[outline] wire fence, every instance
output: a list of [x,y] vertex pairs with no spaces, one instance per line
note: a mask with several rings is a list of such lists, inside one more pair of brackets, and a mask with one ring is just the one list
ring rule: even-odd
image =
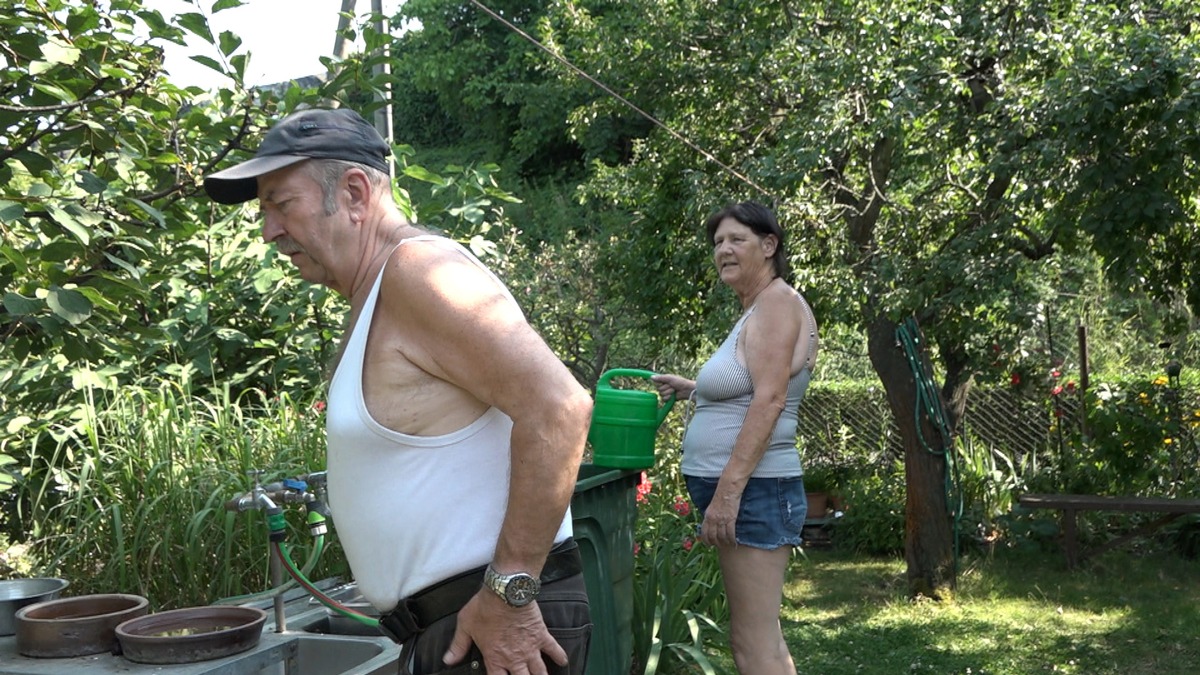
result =
[[[957,431],[959,441],[1005,455],[1016,467],[1031,459],[1035,465],[1064,464],[1081,459],[1097,444],[1125,446],[1132,455],[1144,448],[1151,457],[1149,443],[1167,444],[1167,452],[1157,454],[1175,464],[1175,475],[1188,475],[1194,483],[1200,476],[1200,387],[1169,375],[1163,370],[1140,378],[1145,382],[1113,384],[1087,377],[1086,340],[1066,341],[1044,340],[1023,366],[1015,367],[1003,383],[973,387]],[[903,458],[903,442],[881,386],[822,382],[815,379],[801,406],[798,435],[805,461],[829,465],[888,466]],[[1115,415],[1138,418],[1112,420]],[[1095,434],[1107,434],[1098,443]]]

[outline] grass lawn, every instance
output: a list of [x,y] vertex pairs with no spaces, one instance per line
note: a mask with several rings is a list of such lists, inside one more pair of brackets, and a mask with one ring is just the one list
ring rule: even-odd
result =
[[[907,599],[904,560],[864,558],[818,549],[796,558],[785,594],[782,625],[799,673],[815,675],[925,673],[987,675],[1045,673],[1096,674],[1200,674],[1200,561],[1189,561],[1170,554],[1140,555],[1114,551],[1085,564],[1084,568],[1068,573],[1061,554],[1000,551],[992,558],[962,558],[955,602],[941,604]],[[731,662],[721,664],[733,673]]]

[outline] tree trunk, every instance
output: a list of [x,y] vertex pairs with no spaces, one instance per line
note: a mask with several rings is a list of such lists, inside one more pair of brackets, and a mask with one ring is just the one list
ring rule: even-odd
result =
[[896,334],[897,323],[878,315],[868,323],[868,354],[884,388],[904,445],[906,481],[906,536],[905,545],[910,595],[946,600],[956,588],[956,583],[951,521],[947,503],[945,444],[940,432],[922,410],[918,416],[917,382]]

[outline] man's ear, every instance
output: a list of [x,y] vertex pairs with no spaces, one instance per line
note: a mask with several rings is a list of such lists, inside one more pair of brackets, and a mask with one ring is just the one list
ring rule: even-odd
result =
[[357,222],[362,222],[365,218],[365,214],[372,196],[373,188],[369,179],[365,172],[357,168],[351,168],[344,173],[342,179],[344,193],[348,202],[347,207],[352,218]]

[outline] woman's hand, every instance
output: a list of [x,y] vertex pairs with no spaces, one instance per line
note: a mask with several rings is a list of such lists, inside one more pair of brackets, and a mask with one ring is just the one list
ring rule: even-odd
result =
[[713,546],[736,546],[736,520],[740,509],[741,495],[724,492],[718,487],[713,499],[705,513],[699,538],[701,542]]
[[655,374],[650,379],[656,386],[661,398],[665,400],[674,394],[677,399],[687,400],[695,389],[695,382],[686,378],[673,374]]

